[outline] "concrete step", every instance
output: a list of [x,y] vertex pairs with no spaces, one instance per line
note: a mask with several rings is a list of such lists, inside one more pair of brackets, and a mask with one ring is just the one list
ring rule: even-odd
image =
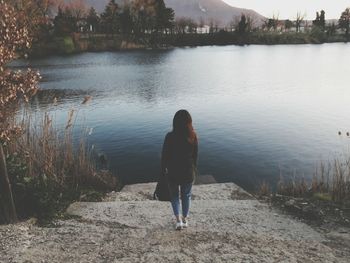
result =
[[[212,199],[221,200],[241,200],[254,199],[252,195],[251,195],[240,187],[233,183],[216,183],[212,184],[203,184],[193,185],[192,194],[192,200],[214,200]],[[145,183],[143,184],[139,184],[127,185],[119,192],[114,192],[110,193],[106,196],[105,201],[136,201],[153,200],[153,194],[156,188],[156,183]]]

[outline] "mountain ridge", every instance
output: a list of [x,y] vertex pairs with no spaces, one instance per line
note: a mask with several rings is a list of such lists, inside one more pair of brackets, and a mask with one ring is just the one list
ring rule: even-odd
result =
[[[228,25],[231,21],[236,20],[243,14],[250,16],[257,25],[261,24],[264,18],[262,15],[253,10],[234,7],[229,5],[221,0],[164,0],[166,6],[174,9],[176,18],[180,18],[185,17],[194,19],[197,23],[198,22],[203,19],[207,25],[211,21],[220,26],[224,26]],[[98,12],[102,13],[109,0],[84,0],[87,6],[91,6],[95,8]],[[119,5],[123,5],[125,2],[129,2],[133,0],[115,0]]]

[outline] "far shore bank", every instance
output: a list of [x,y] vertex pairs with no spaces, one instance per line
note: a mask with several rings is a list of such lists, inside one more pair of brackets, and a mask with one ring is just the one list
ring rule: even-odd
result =
[[310,33],[295,33],[291,32],[287,33],[273,32],[255,32],[242,36],[233,32],[219,31],[221,32],[210,34],[191,34],[159,35],[145,35],[141,37],[117,35],[95,34],[83,34],[75,33],[69,36],[54,37],[44,42],[37,42],[29,53],[29,56],[34,58],[43,57],[54,55],[67,55],[88,52],[122,51],[143,50],[165,50],[177,47],[188,47],[211,46],[220,45],[218,46],[233,45],[241,46],[248,45],[290,45],[313,44],[336,43],[347,43],[348,41],[345,35],[340,34],[329,36],[324,34],[320,35],[314,35]]

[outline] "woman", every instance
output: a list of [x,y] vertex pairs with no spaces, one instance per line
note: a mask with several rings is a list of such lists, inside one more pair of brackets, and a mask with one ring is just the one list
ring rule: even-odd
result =
[[[176,231],[188,227],[188,219],[191,197],[192,185],[195,178],[197,169],[198,143],[197,136],[192,125],[192,119],[188,111],[184,110],[179,110],[175,115],[173,121],[173,130],[166,135],[163,146],[162,155],[162,171],[164,175],[167,175],[168,179],[171,203],[176,220]],[[182,215],[181,215],[180,210],[179,189],[181,193]]]

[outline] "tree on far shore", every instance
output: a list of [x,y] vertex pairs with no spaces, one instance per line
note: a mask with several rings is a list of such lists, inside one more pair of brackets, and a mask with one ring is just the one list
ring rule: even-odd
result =
[[128,5],[124,5],[123,10],[120,15],[120,25],[121,33],[126,34],[131,34],[133,31],[134,26],[133,21],[133,19],[130,6]]
[[289,31],[293,26],[293,22],[290,20],[288,19],[284,21],[284,27],[286,31]]
[[167,8],[163,0],[155,0],[155,17],[156,15],[155,24],[155,28],[156,32],[158,32],[162,33],[167,30],[171,30],[174,26],[174,20],[175,14],[173,9],[171,8]]
[[326,32],[328,36],[331,36],[336,34],[336,31],[337,27],[335,23],[334,22],[332,23],[331,24],[326,26]]
[[247,16],[244,14],[242,14],[239,22],[238,23],[236,31],[237,31],[239,35],[245,35],[247,33],[251,32],[253,28],[253,26],[254,22],[252,18],[253,17]]
[[238,30],[237,30],[240,35],[244,35],[247,31],[248,25],[246,16],[243,14],[242,13],[241,18],[238,24]]
[[66,7],[64,10],[62,7],[58,7],[58,12],[53,22],[54,24],[54,31],[56,35],[61,36],[65,36],[70,34],[71,33],[76,31],[77,27],[76,21],[74,18],[72,13],[70,9]]
[[191,33],[189,34],[197,33],[197,29],[198,25],[197,24],[193,19],[184,17],[182,18],[178,18],[175,23],[175,32],[178,34],[182,34]]
[[319,14],[319,12],[316,12],[316,18],[317,19],[313,20],[313,25],[314,27],[318,27],[320,30],[324,31],[325,29],[326,22],[325,17],[325,11],[323,10],[321,10]]
[[58,12],[53,21],[54,25],[54,31],[56,35],[62,36],[66,36],[74,32],[78,32],[78,31],[83,29],[86,25],[83,26],[81,23],[87,16],[87,10],[84,1],[80,0],[73,0],[66,3],[65,2],[61,3],[58,7]]
[[339,28],[343,29],[345,32],[346,38],[349,39],[350,23],[350,8],[346,8],[342,13],[338,23],[339,24]]
[[264,21],[263,20],[264,24],[263,27],[269,31],[272,29],[275,31],[277,31],[278,23],[279,23],[279,19],[278,15],[275,15],[275,14],[271,17],[273,18],[269,18]]
[[100,18],[97,13],[95,9],[92,7],[91,7],[87,16],[87,18],[86,18],[89,29],[90,30],[93,32],[97,32],[98,31],[98,27],[100,22]]
[[106,33],[118,33],[120,28],[119,13],[119,9],[118,4],[114,1],[116,0],[110,0],[101,16],[101,22],[102,30]]
[[305,14],[300,13],[302,12],[297,12],[297,14],[295,22],[296,32],[300,32],[301,25],[305,18]]

